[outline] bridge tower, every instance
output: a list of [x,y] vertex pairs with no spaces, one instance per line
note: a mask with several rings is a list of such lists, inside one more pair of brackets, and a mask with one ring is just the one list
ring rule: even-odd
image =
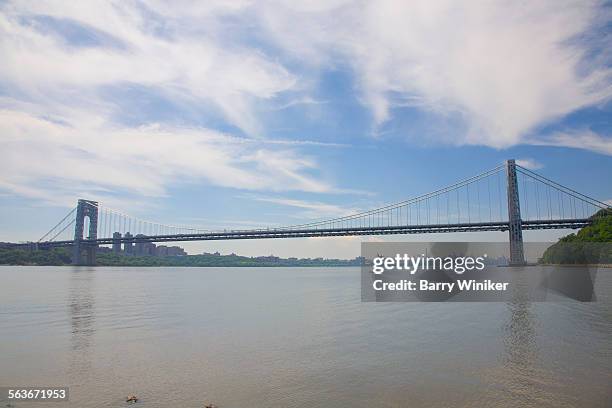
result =
[[508,218],[509,226],[510,260],[510,265],[525,265],[522,231],[522,223],[520,209],[519,194],[515,160],[511,159],[506,161],[507,179]]
[[[85,265],[95,265],[96,257],[97,244],[90,244],[82,241],[84,240],[97,239],[98,215],[98,203],[94,201],[79,199],[76,213],[75,232],[73,250],[73,264],[78,265],[83,265],[82,258],[82,250],[86,249],[86,261]],[[88,236],[83,239],[83,235],[85,226],[85,217],[89,218]]]

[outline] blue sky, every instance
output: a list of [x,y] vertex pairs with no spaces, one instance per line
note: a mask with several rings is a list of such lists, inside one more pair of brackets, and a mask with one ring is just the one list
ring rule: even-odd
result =
[[[245,1],[171,2],[153,1],[89,2],[0,2],[0,207],[0,240],[36,240],[81,198],[91,198],[135,216],[170,224],[196,225],[206,228],[241,228],[292,224],[338,216],[413,197],[493,167],[508,158],[516,158],[550,178],[604,201],[612,199],[612,101],[610,6],[596,1],[546,1],[533,5],[503,2],[363,2],[339,1]],[[187,244],[190,252],[210,251],[305,256],[356,256],[361,238]],[[424,236],[419,239],[505,239],[504,233],[469,236]],[[552,239],[564,232],[530,234],[533,239]]]

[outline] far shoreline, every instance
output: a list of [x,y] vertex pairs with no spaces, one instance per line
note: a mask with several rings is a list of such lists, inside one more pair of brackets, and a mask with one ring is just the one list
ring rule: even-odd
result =
[[[97,254],[94,266],[99,267],[357,267],[362,265],[362,257],[357,257],[350,259],[324,258],[299,258],[295,257],[283,258],[274,255],[262,256],[241,256],[234,253],[226,255],[218,253],[206,253],[195,255],[137,256],[105,251]],[[71,251],[66,248],[57,248],[49,250],[0,249],[0,265],[11,266],[74,266]]]
[[314,265],[242,265],[204,265],[200,266],[196,265],[121,265],[74,265],[70,264],[56,265],[28,264],[0,264],[0,267],[14,266],[19,267],[29,267],[33,266],[40,267],[63,267],[92,268],[92,267],[99,268],[114,268],[118,267],[139,268],[324,268],[343,268],[360,267],[360,265]]

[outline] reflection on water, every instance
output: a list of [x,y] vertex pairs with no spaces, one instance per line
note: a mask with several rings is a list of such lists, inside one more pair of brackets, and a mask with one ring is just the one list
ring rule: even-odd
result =
[[67,299],[72,329],[72,346],[74,350],[78,350],[82,352],[89,348],[95,330],[94,325],[95,320],[94,311],[95,302],[93,288],[95,277],[95,271],[91,268],[86,269],[77,267],[71,271],[70,286]]
[[504,355],[503,360],[504,374],[503,378],[505,387],[504,391],[508,394],[510,401],[534,402],[541,398],[542,389],[536,385],[542,381],[542,371],[538,372],[537,363],[538,353],[536,339],[535,317],[532,311],[532,306],[528,299],[528,282],[525,278],[525,270],[516,268],[514,282],[517,286],[512,286],[511,300],[507,303],[508,317],[503,326],[504,338]]
[[78,379],[90,372],[92,362],[91,355],[91,345],[95,331],[95,296],[94,287],[96,274],[95,269],[88,267],[75,267],[70,270],[69,286],[67,300],[71,330],[71,347],[73,351],[71,354],[71,378]]
[[[555,303],[530,303],[527,292],[534,269],[517,270],[514,276],[517,284],[508,303],[361,303],[360,268],[80,268],[0,267],[0,385],[70,385],[70,401],[63,406],[84,408],[125,406],[125,395],[137,394],[140,407],[198,407],[209,401],[223,407],[442,407],[609,407],[612,358],[612,270],[600,270],[597,276],[598,303],[583,303],[571,300]],[[17,407],[38,406],[21,403]]]
[[503,327],[504,331],[504,340],[505,352],[504,365],[512,371],[518,370],[524,372],[531,368],[537,357],[536,333],[534,325],[534,316],[531,310],[531,304],[528,300],[527,292],[524,290],[526,282],[523,270],[516,270],[517,274],[515,278],[516,286],[512,286],[513,291],[511,297],[511,301],[507,303],[507,308],[509,313],[508,318]]

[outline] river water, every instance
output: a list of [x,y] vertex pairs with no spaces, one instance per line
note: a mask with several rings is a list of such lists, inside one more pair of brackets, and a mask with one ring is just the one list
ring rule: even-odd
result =
[[[70,401],[48,406],[93,407],[125,407],[125,396],[135,394],[141,399],[135,407],[200,407],[211,402],[222,408],[233,407],[612,407],[612,269],[600,270],[596,284],[597,302],[583,303],[574,301],[531,303],[518,300],[505,303],[361,303],[359,268],[152,268],[10,267],[0,267],[0,386],[70,386]],[[46,406],[46,403],[18,402],[13,407]]]

